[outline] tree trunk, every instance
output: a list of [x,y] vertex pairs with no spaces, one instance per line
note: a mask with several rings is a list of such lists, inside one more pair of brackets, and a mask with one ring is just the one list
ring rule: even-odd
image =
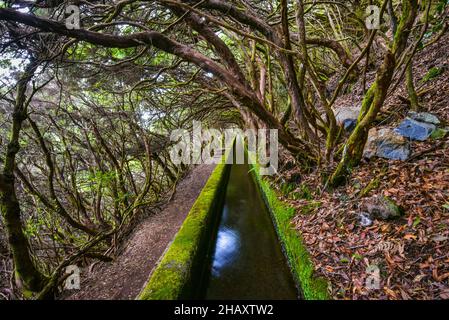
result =
[[16,195],[14,170],[16,165],[16,156],[20,148],[19,139],[23,121],[27,119],[27,110],[26,91],[27,85],[33,76],[38,64],[34,61],[31,61],[18,83],[17,92],[13,115],[13,120],[9,144],[7,145],[6,154],[3,171],[0,175],[0,207],[5,223],[8,235],[9,244],[13,258],[15,269],[15,274],[18,285],[26,290],[37,292],[43,288],[45,278],[36,266],[31,256],[28,241],[23,231],[23,224],[21,218],[21,209]]
[[420,108],[419,105],[418,96],[415,89],[413,75],[413,59],[412,59],[407,67],[406,74],[406,83],[408,95],[411,105],[411,110],[417,112],[418,112]]
[[[384,102],[389,88],[390,87],[395,65],[395,59],[393,54],[390,50],[386,55],[382,66],[378,74],[376,81],[367,93],[364,102],[365,107],[369,102],[369,109],[367,109],[366,114],[358,124],[349,138],[344,148],[343,157],[331,178],[330,185],[335,186],[344,183],[346,177],[350,174],[353,167],[359,164],[360,160],[362,159],[364,147],[366,143],[371,123],[374,121]],[[362,106],[362,116],[364,111]]]
[[394,38],[392,48],[387,51],[382,65],[377,74],[376,80],[367,93],[362,104],[362,109],[358,120],[358,124],[346,143],[344,147],[343,157],[330,179],[330,186],[336,186],[342,184],[355,166],[359,164],[362,158],[365,145],[368,137],[368,133],[371,125],[381,108],[386,98],[387,93],[392,81],[394,71],[396,67],[396,61],[405,49],[407,42],[410,33],[417,15],[417,0],[403,0],[402,6],[403,11],[399,26]]
[[394,12],[393,4],[393,0],[389,0],[387,6],[387,10],[390,17],[390,26],[393,36],[396,34],[397,28],[397,22],[398,24],[397,18]]

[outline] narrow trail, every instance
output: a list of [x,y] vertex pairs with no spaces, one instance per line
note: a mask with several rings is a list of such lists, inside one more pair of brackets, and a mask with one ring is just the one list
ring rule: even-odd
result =
[[132,300],[138,295],[156,264],[166,248],[180,227],[213,170],[215,166],[211,165],[200,165],[192,170],[178,185],[172,200],[163,207],[160,213],[150,217],[137,226],[127,242],[121,255],[113,263],[102,263],[94,268],[91,273],[88,268],[81,270],[81,290],[67,296],[67,300]]

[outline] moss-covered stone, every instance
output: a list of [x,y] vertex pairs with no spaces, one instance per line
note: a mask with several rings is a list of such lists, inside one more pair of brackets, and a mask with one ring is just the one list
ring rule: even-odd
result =
[[328,283],[326,279],[314,276],[314,265],[299,233],[295,230],[291,224],[291,220],[295,214],[295,209],[280,201],[275,191],[272,189],[267,181],[262,180],[258,173],[258,165],[252,165],[255,170],[251,170],[252,174],[260,189],[274,220],[277,232],[282,244],[284,251],[287,256],[289,264],[295,279],[301,288],[304,298],[308,300],[326,300],[330,299],[328,291]]
[[384,196],[383,199],[384,202],[389,211],[391,212],[390,217],[393,218],[397,218],[403,216],[405,213],[404,209],[398,205],[397,204],[395,201],[388,197]]
[[365,200],[361,205],[362,209],[369,213],[373,217],[385,220],[395,219],[399,218],[404,215],[404,211],[402,207],[401,207],[392,199],[388,197],[376,195],[372,197]]

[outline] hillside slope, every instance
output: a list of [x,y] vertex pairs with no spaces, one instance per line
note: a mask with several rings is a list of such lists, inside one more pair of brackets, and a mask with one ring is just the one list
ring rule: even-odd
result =
[[[300,179],[300,185],[295,180],[299,175],[294,169],[284,170],[279,189],[284,191],[284,199],[299,209],[293,222],[307,244],[316,266],[316,273],[330,280],[332,296],[337,299],[449,299],[449,143],[447,137],[439,140],[430,139],[424,142],[411,142],[412,155],[408,161],[396,161],[374,158],[365,161],[353,171],[351,179],[346,186],[330,191],[324,189],[320,180],[321,172],[315,172]],[[435,115],[447,126],[449,119],[449,35],[446,34],[439,42],[426,48],[415,56],[414,74],[417,91],[421,93],[420,102],[422,109]],[[409,110],[405,88],[400,86],[388,99],[378,122],[377,127],[396,127],[406,116]],[[376,196],[388,196],[405,210],[404,216],[395,220],[374,219],[365,224],[361,217],[365,209]],[[363,99],[360,80],[348,94],[338,99],[338,107],[359,105]],[[369,283],[379,273],[379,286],[369,290]],[[375,75],[374,71],[368,73],[367,82],[372,82]],[[294,191],[288,185],[295,185]]]

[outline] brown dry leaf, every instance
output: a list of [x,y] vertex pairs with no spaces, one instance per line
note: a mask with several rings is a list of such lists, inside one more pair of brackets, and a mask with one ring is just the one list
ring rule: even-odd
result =
[[443,290],[440,294],[440,298],[444,300],[449,300],[449,289],[447,289]]
[[402,299],[405,300],[411,300],[412,298],[402,289],[400,289]]
[[446,273],[439,277],[440,281],[443,281],[449,278],[449,272],[447,273]]
[[424,274],[419,274],[421,275],[417,275],[413,280],[413,282],[419,282],[427,276]]
[[417,238],[417,236],[412,234],[406,234],[404,237],[405,240],[416,240]]
[[384,287],[384,290],[388,296],[392,299],[397,300],[398,298],[397,294],[392,290],[386,287]]
[[331,266],[327,266],[325,267],[326,271],[330,272],[334,272],[334,270]]

